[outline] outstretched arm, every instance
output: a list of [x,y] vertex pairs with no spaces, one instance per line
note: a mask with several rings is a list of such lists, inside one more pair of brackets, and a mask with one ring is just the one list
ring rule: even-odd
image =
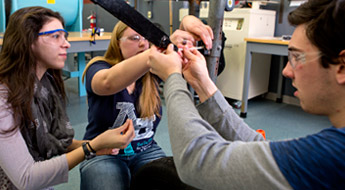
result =
[[[227,126],[228,131],[218,128],[219,126],[211,126],[209,122],[201,118],[198,111],[195,106],[182,75],[178,73],[173,73],[167,79],[164,86],[164,93],[167,109],[169,134],[176,167],[181,180],[186,183],[201,189],[254,189],[260,188],[265,189],[291,189],[276,163],[272,155],[268,142],[263,141],[259,142],[253,142],[233,141],[224,137],[228,135],[236,134],[235,137],[244,138],[248,140],[262,139],[262,137],[239,123],[232,123]],[[231,106],[221,106],[223,97],[218,90],[215,94],[203,103],[213,104],[215,109],[206,110],[209,112],[213,112],[216,117],[226,117],[231,114]],[[236,126],[239,126],[242,132],[236,130]],[[230,122],[232,119],[225,119],[224,122]],[[232,124],[235,125],[233,129]]]
[[[214,85],[210,85],[205,79],[209,78],[205,63],[197,51],[188,53],[188,48],[184,48],[184,54],[190,60],[182,67],[182,61],[170,46],[165,55],[158,52],[153,49],[148,63],[152,71],[165,80],[164,93],[166,100],[168,119],[168,125],[174,160],[180,178],[186,183],[199,188],[206,189],[240,189],[245,187],[248,189],[256,189],[258,184],[264,189],[270,188],[279,189],[284,189],[291,188],[277,166],[270,150],[268,142],[245,143],[238,140],[249,141],[263,140],[262,136],[251,129],[241,120],[238,120],[238,116],[226,102],[221,94]],[[182,72],[187,80],[204,96],[202,105],[206,105],[207,111],[210,113],[206,120],[201,117],[193,102],[191,95],[186,86],[186,83],[182,76]],[[216,119],[214,125],[210,125],[209,120]]]
[[[132,120],[127,120],[122,126],[114,129],[110,129],[104,132],[93,139],[93,140],[89,141],[90,146],[96,151],[101,151],[105,149],[111,149],[116,148],[123,149],[127,147],[127,146],[135,136]],[[78,147],[78,148],[66,154],[67,161],[68,163],[69,169],[71,169],[84,160],[84,153],[82,147]]]
[[[159,53],[153,46],[148,64],[149,64],[153,73],[159,76],[162,80],[166,81],[168,77],[174,73],[183,73],[184,77],[197,93],[199,96],[201,103],[198,107],[198,109],[202,117],[208,121],[221,136],[227,140],[236,141],[234,140],[251,141],[263,140],[262,136],[249,127],[235,112],[218,90],[216,86],[210,78],[207,69],[205,60],[202,54],[196,50],[191,50],[187,47],[184,47],[183,53],[188,62],[183,62],[176,52],[173,51],[171,46],[168,47],[166,54]],[[217,99],[213,98],[216,94]],[[211,112],[208,110],[215,110]]]
[[[262,136],[249,127],[235,112],[225,99],[211,79],[208,72],[205,59],[201,53],[194,49],[190,49],[187,47],[185,47],[183,53],[188,61],[183,68],[183,73],[184,77],[196,92],[199,96],[201,104],[197,106],[198,110],[202,117],[210,123],[217,131],[223,138],[233,141],[237,140],[246,141],[252,141],[263,140]],[[214,110],[211,112],[208,110]]]
[[91,85],[93,92],[99,95],[111,95],[116,93],[122,90],[138,79],[150,70],[146,63],[148,59],[148,55],[150,50],[145,51],[136,55],[124,60],[108,69],[103,69],[94,74],[92,78]]
[[[141,53],[123,61],[114,66],[109,69],[104,69],[99,71],[93,76],[91,84],[93,92],[99,95],[109,95],[114,94],[125,88],[142,76],[149,70],[149,68],[146,63],[148,59],[148,54],[150,54],[150,50],[147,50]],[[209,26],[202,23],[198,18],[194,16],[189,15],[184,17],[182,21],[181,20],[180,30],[176,30],[171,36],[170,38],[173,43],[179,47],[183,45],[187,45],[191,46],[195,45],[195,41],[202,40],[205,44],[207,49],[212,49],[212,44],[213,34],[212,30]],[[182,44],[185,40],[186,44]]]

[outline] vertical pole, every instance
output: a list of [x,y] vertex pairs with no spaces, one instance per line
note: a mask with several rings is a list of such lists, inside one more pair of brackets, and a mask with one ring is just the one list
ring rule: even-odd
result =
[[172,21],[173,17],[173,6],[172,8],[173,4],[172,6],[172,0],[169,0],[169,16],[170,30],[170,35],[172,35],[173,31],[173,19]]
[[208,24],[212,29],[214,34],[214,38],[211,51],[210,54],[205,56],[206,57],[207,65],[210,77],[214,83],[216,83],[217,77],[218,67],[219,63],[219,59],[222,47],[221,45],[222,43],[222,31],[224,12],[226,4],[226,0],[211,0],[213,1],[209,1],[209,7],[208,20]]
[[282,103],[282,97],[283,81],[284,79],[282,75],[282,72],[284,68],[284,56],[280,56],[279,69],[278,82],[277,93],[276,102],[278,103]]
[[243,87],[242,98],[242,103],[241,108],[240,117],[245,118],[247,117],[248,97],[249,89],[250,78],[250,74],[252,61],[252,52],[251,48],[252,46],[250,42],[247,42],[246,49],[244,75]]
[[79,92],[79,96],[85,96],[87,95],[85,86],[84,85],[82,82],[82,75],[86,65],[85,62],[85,54],[84,52],[80,52],[79,54],[78,52],[78,73],[79,71],[78,78],[78,84]]
[[195,16],[194,1],[195,0],[188,0],[189,4],[189,15],[194,15]]

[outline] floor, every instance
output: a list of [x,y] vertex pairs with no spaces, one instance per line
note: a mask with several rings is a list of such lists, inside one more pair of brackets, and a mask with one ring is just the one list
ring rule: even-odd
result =
[[[276,102],[259,97],[249,100],[247,118],[243,119],[254,129],[261,129],[265,130],[267,140],[278,140],[296,138],[304,136],[308,134],[315,133],[332,125],[331,124],[326,117],[311,115],[302,111],[300,107]],[[67,110],[72,125],[75,130],[75,139],[82,139],[87,123],[87,110],[86,97],[78,97],[77,82],[76,78],[72,78],[65,81],[67,93],[69,100]],[[168,156],[172,155],[169,139],[165,106],[163,104],[163,116],[158,128],[155,139]],[[79,173],[79,166],[77,166],[69,172],[69,183],[62,184],[55,186],[55,190],[75,190],[79,189],[80,178]],[[241,112],[238,108],[237,113]]]

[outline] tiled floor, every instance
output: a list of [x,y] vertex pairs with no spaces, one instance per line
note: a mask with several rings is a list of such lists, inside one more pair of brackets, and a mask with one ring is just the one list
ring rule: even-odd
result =
[[[308,114],[302,111],[300,107],[291,105],[277,103],[269,100],[259,98],[250,100],[248,104],[248,111],[247,118],[244,120],[254,129],[264,129],[266,132],[266,138],[269,140],[278,140],[294,138],[305,136],[305,135],[317,132],[331,125],[327,118]],[[77,91],[77,82],[76,78],[65,80],[65,82],[69,101],[67,108],[71,123],[75,130],[75,139],[82,139],[87,122],[87,110],[86,97],[79,97]],[[163,104],[163,116],[158,128],[155,139],[158,143],[168,155],[172,155],[169,139],[165,107]],[[69,174],[69,183],[59,185],[54,188],[57,190],[75,190],[79,189],[80,178],[79,173],[79,166],[76,166]]]

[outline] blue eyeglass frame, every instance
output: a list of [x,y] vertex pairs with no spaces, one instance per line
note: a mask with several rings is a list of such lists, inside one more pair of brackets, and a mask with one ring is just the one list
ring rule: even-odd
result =
[[54,29],[56,30],[52,30],[38,33],[38,36],[49,34],[55,33],[56,32],[61,31],[65,32],[66,36],[65,35],[66,39],[68,36],[68,32],[64,29]]

